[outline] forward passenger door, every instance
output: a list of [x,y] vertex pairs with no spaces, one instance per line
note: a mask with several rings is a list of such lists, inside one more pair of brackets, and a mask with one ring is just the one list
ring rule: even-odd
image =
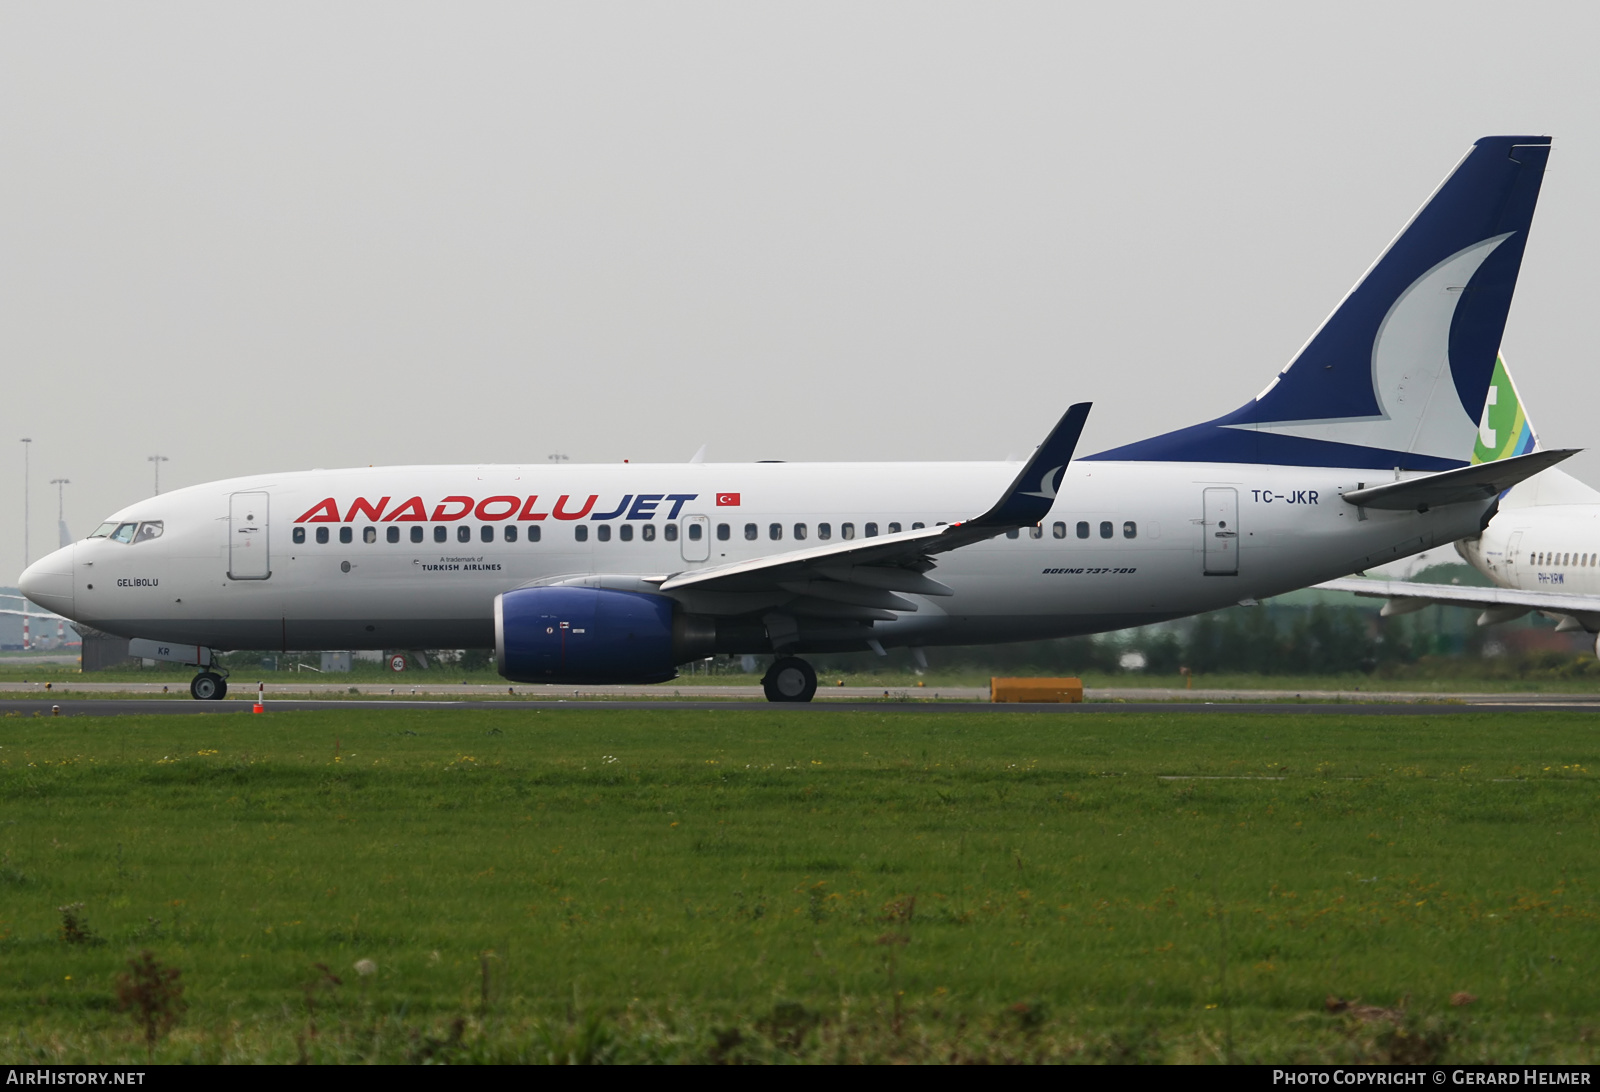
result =
[[228,578],[235,580],[264,580],[271,576],[269,549],[269,495],[265,492],[239,492],[231,494],[228,529]]

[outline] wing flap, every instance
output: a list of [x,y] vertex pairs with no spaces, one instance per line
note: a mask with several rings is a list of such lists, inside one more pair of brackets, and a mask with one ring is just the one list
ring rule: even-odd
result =
[[938,597],[950,596],[955,594],[953,589],[920,573],[903,568],[865,565],[831,565],[817,567],[817,573],[831,580],[891,591]]
[[882,609],[891,611],[914,612],[918,609],[916,604],[890,591],[837,582],[830,580],[810,580],[806,581],[778,581],[778,587],[799,596],[811,597],[828,601]]

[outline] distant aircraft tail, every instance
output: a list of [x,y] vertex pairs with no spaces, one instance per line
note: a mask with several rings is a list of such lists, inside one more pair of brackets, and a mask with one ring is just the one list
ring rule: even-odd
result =
[[1473,465],[1490,462],[1539,450],[1540,441],[1518,391],[1501,356],[1497,356],[1493,373],[1488,389],[1472,458]]
[[[1253,401],[1215,420],[1088,457],[1092,460],[1236,462],[1443,471],[1475,462],[1487,394],[1496,376],[1496,359],[1550,149],[1549,137],[1483,137],[1473,148],[1293,359]],[[1497,442],[1519,442],[1495,430]]]

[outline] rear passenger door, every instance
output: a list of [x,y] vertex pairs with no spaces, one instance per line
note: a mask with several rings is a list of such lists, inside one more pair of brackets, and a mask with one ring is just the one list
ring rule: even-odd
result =
[[1234,488],[1205,488],[1204,493],[1204,518],[1202,522],[1204,570],[1204,575],[1237,575],[1239,568],[1238,494]]

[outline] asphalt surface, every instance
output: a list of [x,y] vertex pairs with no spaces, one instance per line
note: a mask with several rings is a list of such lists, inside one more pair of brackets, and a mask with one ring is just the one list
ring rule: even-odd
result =
[[[1521,701],[1472,704],[1425,702],[1302,703],[1094,702],[1075,704],[1048,704],[929,701],[830,701],[805,704],[774,704],[763,701],[578,700],[414,701],[393,699],[377,701],[345,700],[268,700],[264,713],[344,709],[473,710],[557,712],[594,709],[788,712],[805,715],[827,711],[1020,714],[1051,715],[1154,713],[1185,715],[1392,715],[1425,716],[1469,713],[1600,712],[1600,700]],[[42,716],[101,716],[177,714],[251,714],[250,701],[140,700],[0,700],[0,715]]]

